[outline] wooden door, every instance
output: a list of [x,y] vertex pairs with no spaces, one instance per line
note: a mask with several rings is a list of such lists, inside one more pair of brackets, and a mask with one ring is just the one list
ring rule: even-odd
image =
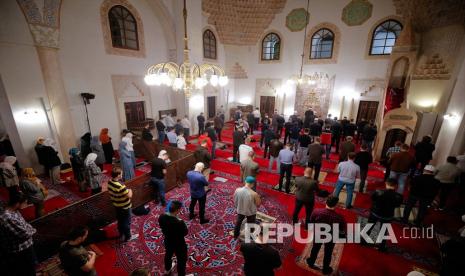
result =
[[125,113],[127,122],[141,122],[145,120],[146,119],[145,112],[145,102],[143,101],[139,101],[137,102],[128,102],[124,103]]
[[358,123],[362,118],[364,118],[368,121],[373,120],[373,122],[376,120],[378,109],[379,102],[375,101],[360,101],[357,116],[356,122]]
[[215,117],[216,113],[216,96],[211,96],[207,97],[207,108],[208,118],[212,118]]
[[262,118],[266,114],[267,114],[271,117],[274,113],[275,105],[275,97],[273,96],[260,96],[260,110]]

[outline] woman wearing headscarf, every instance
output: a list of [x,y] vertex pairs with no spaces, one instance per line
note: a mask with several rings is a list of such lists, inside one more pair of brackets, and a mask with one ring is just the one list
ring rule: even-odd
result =
[[97,155],[97,159],[95,161],[96,165],[103,171],[103,165],[105,162],[105,157],[103,149],[101,143],[100,145],[99,137],[97,136],[93,136],[91,142],[90,146],[91,148],[91,152],[96,154]]
[[19,181],[16,169],[14,165],[16,162],[16,157],[14,156],[5,156],[4,161],[0,163],[1,179],[4,184],[8,190],[10,198],[17,193],[18,193],[19,189]]
[[85,160],[85,175],[87,182],[91,188],[92,194],[96,194],[102,191],[101,185],[102,173],[101,169],[97,166],[95,162],[98,157],[97,154],[93,153],[89,153]]
[[91,134],[92,133],[88,132],[81,137],[80,142],[80,148],[81,156],[84,160],[86,158],[89,153],[91,153],[90,142],[91,144]]
[[114,149],[111,140],[111,138],[108,133],[109,133],[109,129],[107,128],[103,128],[100,133],[100,137],[99,137],[104,153],[105,159],[105,163],[110,164],[112,164],[113,154],[114,156]]
[[49,173],[51,182],[55,184],[63,183],[62,182],[60,178],[60,171],[61,161],[58,155],[54,141],[50,138],[46,138],[43,144],[45,148],[43,148],[45,159],[45,164],[44,166],[49,169]]
[[86,187],[85,183],[84,174],[85,171],[84,162],[80,155],[80,153],[78,148],[72,148],[69,150],[69,154],[72,168],[75,181],[77,182],[79,189],[82,193],[86,191]]
[[136,165],[135,152],[134,154],[133,141],[133,134],[130,132],[129,132],[125,134],[125,135],[122,139],[122,141],[126,142],[126,150],[130,153],[131,157],[134,167],[134,169]]
[[44,215],[44,202],[48,194],[48,190],[43,186],[40,180],[36,176],[33,168],[24,168],[20,184],[21,191],[26,195],[28,202],[33,204],[35,208],[35,217],[38,218]]
[[123,180],[126,181],[131,179],[135,177],[135,173],[134,170],[135,164],[133,161],[131,153],[127,150],[127,142],[123,140],[124,141],[121,141],[119,145],[119,149],[120,161],[123,172]]

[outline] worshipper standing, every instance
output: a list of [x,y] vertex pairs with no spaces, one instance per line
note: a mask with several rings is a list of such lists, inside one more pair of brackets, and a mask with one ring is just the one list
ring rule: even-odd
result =
[[400,152],[392,154],[388,162],[391,169],[389,178],[393,178],[397,180],[398,184],[397,193],[403,194],[405,186],[406,181],[410,170],[415,166],[415,161],[414,157],[409,154],[409,146],[406,144],[402,144]]
[[335,197],[338,197],[340,192],[344,186],[346,186],[347,196],[345,204],[345,208],[348,209],[352,208],[352,203],[353,191],[355,186],[356,178],[360,178],[360,167],[354,163],[355,155],[357,155],[353,152],[348,153],[348,161],[345,161],[338,164],[336,171],[339,175],[334,194]]
[[277,138],[272,140],[271,139],[269,150],[269,159],[270,159],[268,167],[268,171],[272,172],[272,168],[273,164],[275,161],[276,159],[276,168],[279,173],[280,169],[280,162],[278,156],[279,158],[279,153],[283,148],[283,143]]
[[238,154],[239,152],[239,146],[242,144],[244,144],[246,135],[244,133],[242,128],[237,128],[233,133],[233,162],[239,162]]
[[158,135],[158,142],[161,144],[163,144],[165,139],[165,129],[166,127],[161,117],[156,123],[156,127]]
[[84,164],[85,162],[85,177],[89,186],[90,186],[92,194],[96,194],[102,191],[101,183],[102,179],[102,173],[101,169],[97,166],[95,162],[97,158],[97,154],[94,153],[90,153],[86,158]]
[[207,132],[208,136],[211,140],[212,144],[211,149],[211,153],[212,159],[215,159],[215,155],[216,145],[218,138],[213,124],[208,125],[207,123]]
[[320,142],[325,148],[326,159],[329,160],[330,158],[331,149],[332,137],[331,137],[332,135],[329,127],[325,127],[324,131],[321,134],[320,138]]
[[174,127],[176,135],[180,135],[179,134],[183,129],[181,122],[181,119],[177,119],[176,122],[175,126]]
[[357,129],[357,127],[354,122],[354,119],[350,119],[349,123],[346,125],[346,129],[344,131],[344,137],[348,136],[355,137],[355,132]]
[[446,207],[447,199],[454,188],[456,184],[461,173],[460,169],[457,166],[457,158],[454,156],[448,156],[446,163],[441,165],[437,167],[435,174],[435,178],[440,181],[441,185],[439,197],[439,203],[438,208],[442,211]]
[[175,131],[175,128],[168,128],[167,136],[169,143],[169,145],[173,147],[177,147],[177,135]]
[[151,142],[153,140],[153,136],[151,132],[150,124],[148,123],[146,123],[142,131],[142,140],[149,142]]
[[303,127],[305,128],[309,128],[312,123],[313,123],[314,119],[314,112],[311,108],[307,110],[306,110],[304,114],[304,118]]
[[249,112],[251,113],[248,113],[246,118],[250,128],[250,133],[252,136],[254,129],[255,131],[255,117],[253,112]]
[[270,276],[274,275],[274,269],[281,267],[281,261],[280,256],[278,251],[268,244],[267,245],[268,240],[267,239],[268,235],[264,235],[263,231],[265,230],[263,226],[256,237],[255,236],[252,242],[244,243],[246,242],[241,243],[240,247],[244,260],[244,274],[247,276],[265,275]]
[[234,116],[235,121],[237,121],[242,118],[242,111],[240,109],[236,109]]
[[309,127],[309,133],[312,139],[312,142],[314,142],[316,137],[319,137],[321,134],[322,130],[322,126],[318,123],[318,119],[316,117],[314,121]]
[[[253,112],[252,111],[254,118],[254,130],[258,130],[260,122],[261,115],[260,111],[258,107],[257,106]],[[251,134],[253,134],[252,132]]]
[[320,139],[319,137],[315,137],[314,142],[309,146],[308,153],[308,162],[307,167],[314,169],[314,180],[318,181],[321,168],[322,164],[322,157],[325,152],[325,151],[324,147],[320,144]]
[[80,226],[73,229],[68,235],[68,239],[60,245],[59,254],[59,258],[62,266],[67,275],[74,276],[80,275],[93,276],[97,275],[95,267],[96,253],[92,251],[88,251],[83,245],[87,238],[89,233],[89,229],[84,226]]
[[340,121],[342,128],[342,136],[344,140],[346,136],[348,136],[347,134],[348,126],[350,122],[345,115],[341,121]]
[[126,148],[129,153],[131,156],[132,161],[134,169],[136,167],[136,163],[135,154],[133,146],[133,134],[130,132],[129,132],[125,134],[125,135],[122,139],[122,141],[126,142]]
[[81,156],[84,160],[91,151],[90,144],[91,146],[91,141],[92,137],[90,132],[86,132],[80,139],[80,148]]
[[14,156],[6,156],[1,164],[0,162],[0,168],[2,184],[6,187],[9,193],[9,197],[10,197],[19,192],[19,180],[18,175],[16,169],[14,165],[16,162],[16,157]]
[[418,212],[417,216],[414,221],[414,225],[420,226],[427,213],[428,208],[432,203],[438,192],[441,185],[440,181],[435,178],[434,174],[435,170],[434,166],[430,165],[426,165],[424,169],[422,174],[413,178],[411,182],[410,189],[407,201],[404,209],[403,216],[403,222],[407,224],[411,211],[418,201],[419,203]]
[[278,121],[277,120],[279,116],[278,111],[275,109],[271,119],[271,129],[276,133],[278,125]]
[[331,128],[332,122],[333,124],[332,114],[328,114],[324,121],[324,128]]
[[234,239],[239,238],[242,222],[245,218],[248,223],[255,223],[256,219],[257,207],[261,204],[261,200],[259,195],[253,189],[256,183],[256,178],[249,176],[245,178],[244,186],[236,189],[233,197],[234,199],[234,205],[236,209],[237,214],[237,218],[236,223],[234,229]]
[[368,123],[365,118],[361,118],[359,122],[356,124],[357,128],[357,143],[362,143],[363,137],[363,132],[365,127]]
[[75,181],[77,182],[79,189],[80,192],[85,192],[86,190],[86,186],[84,174],[85,174],[85,167],[84,162],[81,156],[78,148],[72,148],[69,150],[69,154],[72,168]]
[[185,115],[181,122],[183,128],[184,136],[185,139],[187,144],[189,144],[190,133],[191,125],[190,121],[188,117],[188,115]]
[[[403,143],[404,142],[402,142],[398,140],[397,142],[396,140],[394,146],[389,148],[386,153],[386,157],[388,161],[392,155],[393,154],[399,152]],[[386,170],[384,179],[386,180],[389,178],[390,172],[391,171],[389,163],[386,161],[382,163],[384,163]]]
[[8,266],[2,268],[2,273],[6,272],[6,276],[36,276],[35,266],[36,260],[33,245],[33,241],[32,237],[37,231],[28,223],[23,218],[19,211],[27,206],[27,198],[23,193],[19,192],[10,197],[7,205],[5,209],[0,211],[0,247],[2,254],[2,259]]
[[204,114],[202,111],[197,117],[198,126],[199,130],[198,135],[200,136],[205,130],[205,119]]
[[333,145],[335,145],[335,153],[338,154],[339,152],[340,139],[341,137],[342,131],[342,127],[341,123],[337,120],[337,117],[334,117],[334,119],[331,125],[332,142],[330,143]]
[[164,123],[167,128],[174,128],[175,124],[175,122],[170,113],[166,114],[166,115],[164,119]]
[[219,108],[217,113],[220,118],[224,123],[225,121],[225,110],[223,105],[221,105],[220,108]]
[[24,168],[20,182],[20,186],[21,190],[26,197],[28,202],[33,204],[35,209],[35,218],[38,218],[44,215],[44,202],[48,194],[48,190],[44,187],[39,178],[37,178],[33,169],[34,168]]
[[215,131],[219,141],[221,142],[221,136],[222,130],[224,126],[224,122],[219,116],[215,116],[213,122]]
[[91,152],[96,154],[97,156],[96,161],[95,159],[95,163],[103,172],[103,165],[105,162],[105,155],[101,143],[100,145],[99,137],[97,136],[93,136],[91,142]]
[[253,148],[250,146],[251,140],[250,136],[245,139],[245,143],[240,145],[238,149],[239,153],[239,163],[240,163],[245,160],[248,159],[249,153],[249,152],[253,151]]
[[339,159],[339,163],[347,160],[347,156],[349,152],[355,152],[355,144],[351,141],[353,141],[353,138],[351,136],[347,136],[345,139],[345,141],[340,144]]
[[123,174],[122,170],[117,167],[113,167],[111,174],[111,179],[108,183],[108,192],[110,196],[112,203],[116,210],[117,226],[121,240],[124,242],[131,240],[137,239],[139,234],[131,235],[131,209],[132,205],[131,200],[133,193],[131,189],[129,189],[121,182]]
[[364,143],[368,145],[369,151],[372,151],[372,146],[377,134],[377,128],[374,124],[373,120],[370,120],[369,124],[365,125],[363,131],[363,138],[362,143]]
[[[326,200],[326,204],[325,208],[318,209],[314,210],[310,218],[311,222],[317,224],[317,223],[329,225],[331,229],[329,232],[334,234],[336,231],[332,228],[337,226],[339,230],[338,233],[345,233],[347,228],[346,222],[343,216],[339,214],[335,211],[336,206],[338,202],[338,198],[333,196],[329,196]],[[306,259],[306,263],[313,269],[320,269],[315,266],[315,262],[322,245],[324,245],[324,254],[322,271],[323,275],[330,275],[333,271],[332,267],[330,266],[332,257],[332,253],[335,245],[333,241],[331,240],[327,242],[320,243],[315,241],[314,238],[314,243],[312,247],[310,257]]]
[[184,136],[184,131],[180,131],[179,135],[177,137],[177,147],[180,149],[186,150],[186,146],[187,144],[186,140]]
[[260,147],[263,147],[263,143],[265,138],[265,132],[270,128],[269,120],[266,114],[266,117],[262,119],[261,129],[260,142]]
[[365,184],[367,177],[369,166],[369,164],[373,162],[373,158],[371,152],[368,151],[368,147],[366,144],[362,144],[359,152],[356,153],[355,160],[354,159],[355,164],[359,165],[360,169],[360,179],[359,192],[363,193],[364,191]]
[[267,154],[268,154],[271,142],[271,140],[276,139],[276,132],[269,128],[265,130],[263,134],[264,136],[263,143],[264,141],[264,153],[263,158],[267,158],[268,157]]
[[109,129],[107,128],[103,128],[100,133],[99,139],[102,145],[103,151],[104,151],[105,161],[106,164],[112,164],[112,162],[114,154],[114,150],[113,145],[111,141],[111,138],[108,133],[109,133]]
[[45,138],[41,137],[38,137],[34,149],[36,153],[38,160],[39,164],[43,166],[44,167],[44,171],[46,174],[49,173],[50,168],[47,167],[47,157],[44,142],[45,142]]
[[289,137],[289,143],[293,145],[292,146],[294,150],[294,152],[298,152],[297,151],[298,146],[297,146],[300,135],[300,133],[301,129],[297,123],[293,123],[293,124],[290,130]]
[[420,165],[420,169],[423,170],[423,169],[432,159],[432,155],[435,149],[435,145],[432,142],[432,137],[429,135],[423,137],[421,141],[416,144],[414,148],[415,150],[415,159],[418,165],[419,163]]
[[177,266],[177,275],[183,276],[186,275],[187,251],[187,244],[184,237],[188,234],[188,229],[184,221],[178,217],[182,207],[182,203],[179,201],[169,201],[166,213],[160,215],[158,221],[164,237],[165,257],[164,256],[165,275],[169,275],[172,271],[173,267],[172,257],[176,254]]
[[308,161],[308,147],[311,142],[311,139],[309,135],[309,130],[304,128],[304,132],[299,136],[298,143],[297,159],[300,165],[302,166],[306,166]]
[[[248,158],[240,163],[240,172],[241,182],[243,182],[247,176],[252,176],[256,178],[257,175],[259,171],[259,165],[258,163],[254,161],[255,156],[255,152],[251,151],[250,153],[249,151]],[[256,187],[254,187],[254,190],[256,190]]]
[[295,206],[293,214],[293,222],[294,224],[298,223],[298,216],[300,211],[303,206],[305,206],[306,219],[305,222],[305,228],[307,228],[310,222],[310,218],[313,210],[314,204],[314,197],[315,193],[319,191],[318,182],[312,178],[312,173],[313,169],[308,167],[304,170],[304,176],[297,177],[295,181],[295,194],[296,198],[295,202]]
[[245,134],[247,135],[250,128],[248,121],[244,119],[242,121],[242,127]]
[[280,115],[278,115],[276,119],[277,125],[276,134],[278,138],[280,138],[282,134],[282,130],[284,127],[285,122],[284,115],[282,114]]
[[58,155],[58,151],[56,149],[54,145],[54,141],[52,139],[48,138],[43,142],[44,147],[43,149],[46,163],[45,167],[48,168],[50,179],[52,183],[57,184],[58,184],[65,182],[61,180],[60,175],[61,161]]
[[[394,213],[395,209],[401,205],[403,200],[403,196],[395,191],[396,189],[397,180],[392,178],[391,178],[386,181],[386,189],[382,190],[377,190],[371,195],[372,201],[372,205],[368,219],[368,223],[372,223],[374,227],[374,225],[378,222],[382,224],[386,223],[390,223],[394,218]],[[386,251],[386,241],[387,240],[383,239],[378,249],[378,250],[383,252]],[[372,231],[373,227],[366,233],[369,235]]]
[[284,135],[284,139],[283,143],[286,144],[287,144],[291,130],[291,129],[293,125],[290,119],[286,122],[285,121],[284,127],[285,131]]
[[198,201],[199,203],[199,212],[200,224],[204,224],[209,222],[209,219],[205,218],[205,214],[206,196],[207,196],[206,189],[209,184],[202,172],[204,169],[204,164],[200,162],[196,164],[194,170],[187,172],[187,180],[189,184],[191,197],[191,202],[189,208],[189,219],[191,220],[196,217],[195,211],[195,207]]
[[280,173],[279,186],[278,190],[282,192],[282,188],[284,177],[286,177],[285,191],[288,193],[290,192],[290,185],[291,177],[292,173],[293,163],[295,159],[295,153],[291,150],[293,146],[289,143],[287,144],[286,144],[285,148],[280,151],[278,156],[280,163]]
[[208,182],[209,176],[211,172],[210,165],[212,159],[209,150],[207,149],[208,145],[206,140],[202,140],[200,144],[196,149],[193,155],[194,155],[195,161],[197,163],[202,163],[204,164],[204,168],[202,172]]
[[134,169],[135,165],[132,158],[131,154],[127,149],[127,142],[123,141],[121,141],[119,145],[119,150],[120,162],[123,172],[123,181],[127,181],[135,177],[135,173]]
[[153,196],[156,206],[160,202],[162,206],[166,206],[165,194],[165,182],[164,178],[167,172],[167,166],[166,161],[168,158],[167,152],[165,150],[161,150],[158,156],[153,159],[151,163],[151,183],[154,188],[154,196]]

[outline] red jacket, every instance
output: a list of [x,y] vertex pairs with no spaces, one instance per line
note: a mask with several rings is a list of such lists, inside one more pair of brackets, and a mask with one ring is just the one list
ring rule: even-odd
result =
[[207,134],[203,134],[198,137],[198,140],[199,146],[203,140],[206,140],[207,142],[207,146],[210,151],[212,148],[212,142],[210,136],[209,138]]
[[320,143],[324,145],[331,144],[331,133],[328,133],[324,132],[321,134],[320,141],[321,139]]

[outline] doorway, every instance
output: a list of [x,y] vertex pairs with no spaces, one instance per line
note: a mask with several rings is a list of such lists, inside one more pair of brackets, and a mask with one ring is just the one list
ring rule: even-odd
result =
[[133,123],[145,121],[146,117],[145,110],[145,102],[143,101],[138,101],[134,102],[125,102],[124,105],[125,113],[126,117],[126,121],[128,129],[133,125]]
[[216,96],[211,96],[207,97],[207,110],[208,118],[212,118],[215,117],[216,113]]
[[358,123],[363,118],[367,120],[368,121],[373,120],[371,121],[375,122],[377,115],[379,102],[377,101],[360,101],[357,116],[356,123]]
[[397,129],[392,129],[388,131],[387,131],[382,151],[381,157],[384,158],[386,157],[386,153],[388,149],[394,145],[396,141],[400,141],[403,143],[405,143],[407,132],[401,129],[395,128]]
[[264,117],[266,113],[267,114],[271,117],[274,113],[275,105],[275,97],[273,96],[260,96],[260,108],[261,116]]

